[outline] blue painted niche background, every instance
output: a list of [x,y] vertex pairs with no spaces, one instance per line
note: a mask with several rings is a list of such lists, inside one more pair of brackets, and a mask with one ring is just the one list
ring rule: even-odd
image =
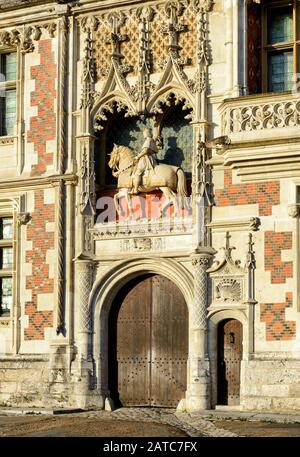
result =
[[[182,111],[182,107],[180,105],[170,108],[164,119],[161,134],[163,141],[163,149],[159,150],[157,158],[160,163],[164,163],[181,167],[185,172],[188,179],[191,179],[193,142],[193,128],[189,120],[184,118],[188,113],[188,111]],[[113,148],[114,144],[122,145],[132,148],[136,155],[141,149],[144,141],[142,130],[145,126],[151,127],[151,123],[147,119],[146,124],[137,117],[125,118],[122,113],[117,113],[114,117],[109,126],[106,134],[106,165],[109,160],[109,155]],[[112,177],[111,171],[107,165],[106,166],[106,177],[105,181],[106,185],[111,185],[116,183],[116,179]]]

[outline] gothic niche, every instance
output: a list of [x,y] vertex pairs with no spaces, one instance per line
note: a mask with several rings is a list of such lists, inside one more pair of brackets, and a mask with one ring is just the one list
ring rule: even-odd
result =
[[[149,116],[129,116],[126,108],[121,107],[116,103],[112,106],[109,112],[105,113],[105,119],[96,135],[95,150],[95,158],[96,180],[97,197],[106,196],[112,196],[116,193],[117,179],[113,176],[112,171],[108,164],[110,156],[115,144],[125,146],[133,150],[135,156],[139,153],[145,140],[142,131],[144,127],[151,128],[156,135],[158,148],[157,161],[160,163],[177,166],[182,168],[187,179],[188,192],[190,195],[192,166],[193,136],[193,128],[190,122],[190,118],[191,110],[185,106],[185,101],[177,100],[174,95],[170,95],[165,103],[156,104],[156,114]],[[159,191],[149,192],[155,196],[160,197],[162,192]]]

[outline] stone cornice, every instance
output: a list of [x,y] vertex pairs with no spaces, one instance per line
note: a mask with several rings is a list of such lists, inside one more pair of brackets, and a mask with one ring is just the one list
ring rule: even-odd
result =
[[17,0],[0,0],[0,11],[14,10],[18,8],[22,8],[30,6],[34,6],[43,4],[60,3],[66,3],[70,0]]
[[47,185],[54,185],[58,183],[62,180],[66,182],[66,183],[77,184],[78,178],[76,175],[68,174],[63,175],[56,175],[41,177],[15,178],[17,179],[1,180],[0,183],[0,191],[4,190],[6,191],[15,189],[19,189],[33,187],[44,187]]

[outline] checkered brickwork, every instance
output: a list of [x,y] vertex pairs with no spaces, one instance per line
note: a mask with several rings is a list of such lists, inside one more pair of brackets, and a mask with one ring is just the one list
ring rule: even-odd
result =
[[44,204],[44,190],[37,190],[35,193],[35,211],[32,215],[32,219],[27,228],[27,239],[33,243],[33,249],[26,252],[26,262],[32,264],[32,275],[26,277],[26,289],[32,291],[32,297],[31,301],[25,304],[25,314],[29,316],[29,325],[25,332],[25,340],[44,340],[44,328],[53,326],[53,311],[37,311],[38,295],[40,294],[53,293],[54,289],[54,280],[49,278],[49,265],[46,264],[46,258],[47,250],[54,248],[54,232],[46,232],[46,223],[54,221],[55,213],[55,204]]
[[217,189],[215,192],[216,206],[222,207],[223,206],[231,206],[253,204],[259,204],[259,216],[268,216],[272,214],[272,206],[280,204],[280,185],[279,181],[268,181],[266,182],[234,184],[232,182],[232,170],[225,170],[224,183],[224,190]]
[[276,284],[285,283],[287,278],[292,278],[293,274],[293,265],[291,261],[281,261],[281,251],[287,249],[292,249],[292,232],[281,232],[265,231],[265,247],[264,251],[265,265],[265,271],[271,271],[271,283]]
[[[53,279],[49,279],[49,267],[46,263],[47,250],[54,249],[54,233],[46,231],[46,224],[55,222],[55,204],[45,204],[44,197],[44,190],[35,190],[34,199],[34,211],[31,215],[32,219],[27,228],[27,240],[32,242],[32,250],[26,251],[26,263],[32,264],[32,275],[26,277],[26,289],[31,290],[32,296],[31,302],[25,302],[25,313],[29,318],[29,326],[25,330],[25,340],[43,340],[45,328],[53,326],[53,311],[38,311],[38,294],[51,294],[54,290]],[[39,107],[37,116],[31,118],[28,134],[28,142],[33,143],[37,157],[38,163],[32,166],[31,176],[39,176],[47,172],[47,166],[53,164],[54,153],[47,152],[47,141],[56,140],[56,119],[55,108],[57,68],[55,63],[51,39],[39,41],[40,64],[31,68],[31,76],[35,83],[35,89],[31,95],[31,105]]]
[[261,317],[261,321],[266,323],[266,341],[286,341],[294,339],[296,335],[296,321],[286,321],[285,316],[285,309],[292,306],[292,293],[288,292],[290,293],[286,293],[286,303],[274,303],[262,304],[260,305]]
[[35,147],[35,151],[38,155],[38,163],[32,167],[31,176],[39,176],[47,171],[47,166],[53,164],[53,152],[50,153],[46,151],[46,142],[50,140],[54,140],[56,136],[56,117],[54,104],[56,97],[56,90],[55,86],[57,75],[57,68],[54,59],[54,52],[52,52],[52,39],[39,41],[40,65],[31,67],[31,77],[35,82],[35,90],[31,95],[31,106],[38,106],[38,115],[30,119],[30,127],[27,133],[27,139],[29,143],[34,143]]

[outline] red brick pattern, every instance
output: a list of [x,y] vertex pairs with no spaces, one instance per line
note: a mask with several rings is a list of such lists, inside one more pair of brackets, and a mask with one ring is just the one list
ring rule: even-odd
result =
[[265,271],[271,271],[271,284],[281,284],[285,283],[287,278],[293,278],[293,263],[290,261],[282,261],[281,256],[281,251],[287,249],[292,249],[292,232],[281,232],[265,231],[265,247],[264,251],[265,265]]
[[26,289],[32,291],[32,301],[25,304],[25,314],[29,316],[29,325],[25,332],[25,340],[40,340],[44,339],[44,328],[53,326],[53,311],[38,311],[37,306],[38,294],[53,293],[54,289],[54,284],[53,279],[49,279],[49,267],[46,263],[46,258],[47,250],[54,248],[54,232],[46,232],[46,223],[54,221],[55,207],[54,203],[45,205],[44,200],[44,190],[37,190],[35,193],[35,211],[32,215],[32,219],[27,228],[27,240],[33,242],[33,246],[32,250],[26,252],[26,262],[32,264],[32,276],[26,276]]
[[31,176],[39,176],[46,172],[46,166],[53,164],[53,153],[46,153],[46,141],[54,140],[56,136],[56,116],[54,107],[56,95],[56,88],[55,88],[57,73],[57,68],[54,59],[54,52],[52,52],[52,40],[48,39],[39,41],[40,65],[31,67],[31,77],[35,82],[35,90],[31,96],[31,106],[38,106],[38,115],[30,119],[30,129],[28,132],[28,142],[35,144],[35,151],[38,155],[38,163],[32,167]]
[[224,206],[231,206],[251,204],[259,204],[259,216],[267,216],[272,214],[272,206],[280,204],[280,185],[279,181],[271,181],[255,183],[239,184],[232,184],[232,169],[225,170],[224,183],[224,189],[215,191],[216,205],[221,207]]
[[[32,301],[25,303],[25,314],[29,316],[29,326],[25,330],[25,340],[43,340],[45,328],[53,326],[53,311],[37,311],[38,294],[54,293],[53,279],[49,279],[49,267],[46,263],[46,254],[49,249],[54,249],[54,233],[46,232],[46,223],[55,221],[55,209],[54,204],[44,204],[44,190],[35,190],[35,204],[31,222],[27,227],[27,239],[32,242],[32,250],[26,251],[26,262],[32,264],[32,275],[26,277],[26,289],[32,291]],[[54,152],[46,153],[46,142],[56,138],[56,120],[55,107],[57,70],[54,52],[52,52],[52,39],[40,40],[38,46],[40,57],[40,64],[31,67],[31,77],[35,82],[35,89],[31,95],[31,106],[38,106],[38,115],[30,119],[30,128],[28,132],[28,142],[33,143],[38,159],[38,163],[32,166],[31,176],[39,176],[45,173],[48,166],[53,164]]]
[[292,306],[292,293],[286,293],[286,303],[274,303],[262,304],[260,305],[261,315],[261,321],[266,323],[266,341],[286,341],[294,339],[296,335],[296,321],[285,321],[285,309]]

